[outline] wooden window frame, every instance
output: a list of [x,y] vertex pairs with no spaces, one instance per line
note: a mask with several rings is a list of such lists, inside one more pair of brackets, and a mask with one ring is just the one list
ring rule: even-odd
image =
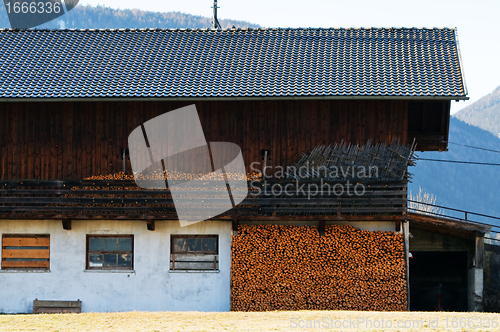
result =
[[[2,236],[2,253],[1,270],[6,271],[12,270],[19,271],[50,271],[50,234],[15,234],[3,233]],[[5,254],[4,250],[29,250],[31,249],[4,249],[4,247],[34,247],[31,250],[41,250],[48,251],[48,257],[36,257],[36,259],[46,259],[46,261],[23,261],[26,262],[31,262],[36,263],[41,262],[40,265],[48,265],[46,266],[5,266],[7,262],[12,262],[10,261],[6,261],[7,257],[4,256]],[[48,239],[48,245],[37,245],[15,246],[4,246],[4,240],[9,238],[44,238]],[[22,258],[31,259],[30,257],[10,257],[13,258]],[[41,249],[37,247],[46,247],[45,249]],[[24,262],[22,261],[16,261],[19,262]],[[35,257],[32,258],[35,259]]]
[[[187,271],[191,270],[202,271],[219,271],[219,234],[208,234],[204,235],[196,234],[197,235],[189,234],[171,234],[170,243],[170,254],[169,271]],[[213,255],[215,256],[213,268],[209,269],[175,269],[175,255],[180,255]],[[190,252],[188,251],[174,251],[174,239],[177,238],[189,239],[194,238],[214,238],[215,240],[216,247],[215,251],[194,251]],[[210,263],[208,260],[206,263]]]
[[[101,271],[114,271],[121,270],[130,271],[134,269],[134,235],[122,235],[124,234],[117,235],[111,235],[107,234],[105,235],[95,234],[86,234],[86,251],[85,249],[86,256],[86,263],[85,268],[86,270]],[[110,268],[94,267],[89,267],[89,258],[90,254],[132,254],[132,260],[131,267],[114,267]],[[90,252],[89,248],[90,238],[131,238],[131,251],[94,251]]]
[[[218,241],[218,235],[211,234],[209,235],[192,235],[172,234],[171,237],[171,253],[174,254],[187,254],[191,253],[195,254],[213,254],[218,255],[219,246]],[[214,251],[206,251],[186,252],[178,252],[174,251],[174,239],[177,238],[187,238],[185,239],[194,238],[215,238],[216,242],[216,250]]]

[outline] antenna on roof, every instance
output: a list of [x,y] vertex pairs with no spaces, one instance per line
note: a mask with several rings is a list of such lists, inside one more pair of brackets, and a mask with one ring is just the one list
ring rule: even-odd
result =
[[218,7],[217,6],[217,0],[214,0],[213,7],[213,19],[211,23],[211,28],[214,29],[221,29],[221,26],[219,22],[218,23],[217,14],[217,8],[220,8]]

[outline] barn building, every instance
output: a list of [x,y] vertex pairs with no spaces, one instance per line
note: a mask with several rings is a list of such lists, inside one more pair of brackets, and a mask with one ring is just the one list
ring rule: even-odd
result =
[[[416,257],[435,250],[427,233],[446,229],[407,210],[408,164],[414,151],[447,151],[450,101],[467,99],[456,29],[443,28],[334,28],[330,29],[265,29],[191,30],[127,29],[105,30],[0,30],[0,147],[1,151],[0,232],[2,239],[0,282],[0,313],[31,313],[34,300],[81,300],[81,311],[176,310],[216,311],[290,309],[351,309],[406,310],[408,306],[408,252],[414,250]],[[315,181],[276,175],[278,168],[297,165],[304,155],[314,161],[314,148],[331,146],[330,152],[375,151],[370,162],[378,159],[404,166],[386,169],[384,175],[366,179],[348,175],[329,183],[363,185],[363,194],[354,197],[345,192],[317,196],[318,187],[305,186],[304,191],[291,195],[258,192],[228,212],[191,226],[180,227],[169,189],[152,191],[138,188],[132,178],[127,138],[134,129],[161,114],[194,104],[207,142],[231,142],[240,146],[250,182],[262,190],[264,179],[253,170],[269,170],[268,184],[299,187]],[[460,286],[465,288],[472,272],[460,270]],[[462,236],[462,224],[452,229]],[[414,278],[423,284],[425,278],[416,274]],[[482,232],[477,227],[465,231]]]
[[[467,221],[467,216],[453,217],[445,217],[431,213],[426,214],[410,212],[408,216],[409,221],[409,249],[412,255],[409,266],[410,301],[410,309],[416,311],[432,311],[436,310],[453,311],[481,311],[485,309],[483,305],[484,299],[489,293],[484,293],[484,271],[486,266],[485,255],[485,235],[490,233],[492,226],[475,222]],[[439,214],[445,213],[440,210]]]

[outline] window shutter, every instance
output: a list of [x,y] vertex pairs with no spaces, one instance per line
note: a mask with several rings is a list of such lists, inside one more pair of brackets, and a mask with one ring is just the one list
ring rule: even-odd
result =
[[2,237],[2,256],[1,269],[49,269],[50,265],[50,239],[49,235],[16,235],[4,234]]

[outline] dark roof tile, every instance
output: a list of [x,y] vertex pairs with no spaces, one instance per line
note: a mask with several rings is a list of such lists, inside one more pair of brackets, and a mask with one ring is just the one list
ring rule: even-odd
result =
[[154,29],[24,30],[0,29],[0,98],[66,98],[167,97],[177,98],[230,97],[328,97],[343,96],[440,97],[452,99],[465,98],[467,94],[462,73],[455,30],[446,28],[376,28],[288,29],[275,28],[271,29],[176,29],[166,30]]

